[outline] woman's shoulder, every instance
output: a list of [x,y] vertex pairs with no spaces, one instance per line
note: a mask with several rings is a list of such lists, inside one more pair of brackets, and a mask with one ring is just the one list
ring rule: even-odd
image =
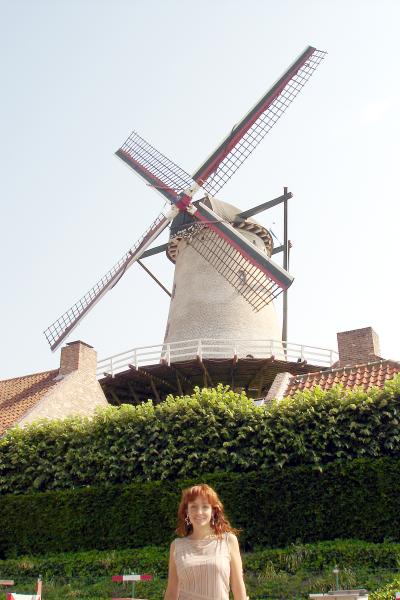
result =
[[170,547],[170,554],[176,555],[175,554],[178,547],[179,549],[182,539],[184,538],[176,538],[171,542]]
[[230,532],[226,532],[225,534],[228,546],[230,550],[238,548],[239,545],[237,537],[234,533]]
[[171,547],[175,547],[181,545],[179,544],[183,543],[186,538],[184,537],[178,537],[173,540],[171,544]]

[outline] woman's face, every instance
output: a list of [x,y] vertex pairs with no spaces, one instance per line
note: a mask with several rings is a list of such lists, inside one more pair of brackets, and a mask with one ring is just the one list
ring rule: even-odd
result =
[[212,514],[212,507],[206,498],[202,496],[197,496],[193,501],[188,503],[188,515],[191,522],[194,526],[209,526]]

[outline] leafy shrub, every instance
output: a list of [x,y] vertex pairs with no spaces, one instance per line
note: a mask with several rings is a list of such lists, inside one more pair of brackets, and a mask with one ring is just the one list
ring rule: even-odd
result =
[[[242,529],[240,538],[243,549],[259,549],[265,547],[281,547],[301,539],[302,543],[352,537],[380,543],[385,539],[400,540],[400,482],[399,477],[400,459],[383,458],[378,459],[358,459],[328,464],[322,473],[309,466],[275,469],[259,473],[214,473],[201,478],[217,490],[227,509],[228,516],[235,527]],[[9,494],[0,498],[0,556],[16,556],[29,553],[42,553],[96,549],[135,548],[151,545],[167,545],[174,536],[175,518],[181,489],[197,482],[192,479],[175,482],[154,482],[123,485],[90,487],[19,495]],[[313,558],[318,569],[318,557]]]
[[390,583],[369,595],[369,600],[395,600],[395,591],[400,592],[400,575],[396,575]]
[[166,577],[168,569],[168,548],[162,547],[144,547],[146,548],[103,551],[91,551],[83,552],[50,554],[42,557],[36,556],[24,556],[19,558],[0,561],[0,573],[5,576],[16,579],[20,577],[37,577],[39,572],[44,579],[78,577],[102,577],[106,574],[119,574],[131,571],[141,572]]
[[282,549],[270,548],[248,554],[246,565],[252,571],[262,571],[268,564],[272,564],[275,569],[294,572],[303,567],[310,571],[320,572],[327,567],[333,568],[336,564],[342,570],[347,567],[351,568],[355,567],[370,570],[377,568],[393,570],[400,568],[400,544],[391,542],[374,543],[353,539],[349,540],[341,539],[332,541],[325,541],[307,544],[296,542]]
[[171,397],[155,407],[151,401],[137,406],[108,407],[91,421],[80,418],[42,422],[23,428],[13,428],[0,442],[0,493],[13,493],[137,482],[175,480],[220,471],[245,473],[256,471],[267,475],[272,467],[308,465],[321,472],[331,461],[343,461],[363,457],[400,456],[400,376],[386,384],[384,389],[343,391],[339,386],[327,392],[317,389],[269,406],[256,407],[252,401],[221,386],[215,389],[197,389],[193,395],[177,398]]

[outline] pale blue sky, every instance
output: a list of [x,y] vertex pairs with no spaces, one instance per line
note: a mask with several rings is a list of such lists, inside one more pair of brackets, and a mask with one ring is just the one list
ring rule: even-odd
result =
[[[400,359],[398,307],[399,219],[397,175],[400,151],[399,2],[386,0],[177,1],[0,0],[1,94],[1,329],[2,334],[0,379],[57,367],[59,358],[50,352],[42,331],[81,296],[130,248],[164,206],[161,197],[148,188],[113,154],[133,128],[188,172],[193,172],[232,127],[309,43],[329,53],[297,100],[229,184],[225,186],[218,197],[244,209],[279,195],[286,184],[295,196],[290,204],[291,272],[296,277],[289,294],[289,341],[336,349],[336,332],[371,325],[380,336],[382,356]],[[162,342],[169,299],[137,265],[132,267],[117,287],[103,299],[71,337],[91,343],[102,357],[133,347]],[[173,267],[163,255],[146,262],[170,288]],[[262,214],[259,219],[281,236],[281,212]]]

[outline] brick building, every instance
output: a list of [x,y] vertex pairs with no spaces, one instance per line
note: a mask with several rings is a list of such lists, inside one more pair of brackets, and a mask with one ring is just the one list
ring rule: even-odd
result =
[[4,434],[6,430],[15,425],[24,425],[41,418],[62,418],[73,415],[92,416],[96,408],[107,406],[107,402],[101,387],[96,378],[97,354],[92,347],[80,341],[76,341],[68,344],[62,349],[59,369],[24,376],[6,380],[0,381],[0,436]]
[[349,389],[359,386],[365,390],[374,386],[383,387],[384,383],[400,373],[400,363],[393,360],[383,359],[380,355],[380,349],[378,335],[370,326],[364,328],[337,333],[339,359],[332,367],[315,372],[297,375],[287,371],[279,373],[276,377],[264,401],[278,400],[288,396],[293,396],[297,391],[311,390],[317,386],[325,390],[331,389],[335,384],[341,384],[344,388]]

